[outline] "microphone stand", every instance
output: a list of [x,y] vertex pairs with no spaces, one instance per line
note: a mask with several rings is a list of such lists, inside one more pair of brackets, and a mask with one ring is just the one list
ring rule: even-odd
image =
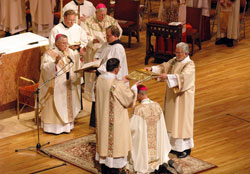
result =
[[[50,142],[48,142],[42,145],[40,143],[40,136],[39,131],[40,127],[39,116],[39,93],[40,89],[46,85],[47,83],[56,78],[64,74],[65,74],[65,72],[60,74],[59,73],[68,65],[72,62],[74,65],[74,63],[75,62],[71,61],[70,62],[63,66],[63,68],[59,71],[52,77],[44,82],[40,87],[38,87],[36,91],[32,93],[31,98],[35,93],[36,95],[36,99],[37,103],[35,104],[37,104],[36,111],[37,129],[38,141],[36,146],[33,146],[21,149],[16,149],[15,152],[23,151],[28,150],[36,149],[37,152],[41,152],[45,154],[46,155],[48,155],[51,159],[52,155],[48,154],[40,148],[46,145],[50,144]],[[67,69],[69,69],[73,66],[72,64],[72,66]]]

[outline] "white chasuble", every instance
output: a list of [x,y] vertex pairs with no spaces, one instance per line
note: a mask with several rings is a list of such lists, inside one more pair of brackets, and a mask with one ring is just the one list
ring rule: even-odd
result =
[[195,84],[195,65],[193,61],[188,57],[179,63],[175,58],[174,58],[163,64],[156,66],[159,70],[158,73],[174,74],[177,79],[178,86],[170,89],[167,85],[164,105],[164,111],[166,124],[168,133],[169,131],[173,138],[192,138],[193,136],[194,109]]
[[[134,106],[136,99],[136,92],[132,91],[124,82],[113,78],[107,78],[111,73],[107,72],[97,78],[96,87],[96,129],[97,139],[96,150],[97,154],[96,158],[100,163],[104,163],[109,167],[121,168],[126,165],[126,158],[132,146],[128,112],[127,108]],[[121,162],[115,163],[116,160],[120,160]]]
[[[40,92],[40,104],[42,124],[45,132],[49,132],[57,134],[64,132],[69,132],[72,128],[73,122],[75,118],[80,111],[81,106],[80,103],[80,75],[73,72],[81,67],[81,63],[79,59],[79,56],[73,53],[70,49],[63,53],[56,48],[45,52],[41,66],[41,73],[40,77],[39,86],[41,87]],[[59,54],[62,58],[57,65],[54,63],[56,58]],[[69,64],[70,60],[66,57],[69,56],[74,60],[74,64],[70,63]],[[56,78],[47,83],[43,86],[44,83],[54,76]],[[66,76],[67,73],[69,73],[68,78]]]
[[159,104],[154,102],[147,98],[142,101],[141,104],[135,107],[132,117],[130,119],[130,124],[132,139],[132,145],[131,158],[129,161],[129,168],[133,168],[134,171],[141,173],[148,173],[153,172],[158,169],[160,165],[164,163],[168,163],[169,157],[168,159],[168,154],[171,149],[171,147],[168,136],[165,123],[163,112]]

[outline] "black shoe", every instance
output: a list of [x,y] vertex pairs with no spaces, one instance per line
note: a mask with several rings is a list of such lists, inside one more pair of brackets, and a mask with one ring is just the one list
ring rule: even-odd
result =
[[11,36],[11,33],[9,32],[5,32],[5,37]]
[[227,44],[227,38],[225,37],[223,38],[222,38],[216,41],[215,44],[216,45]]
[[172,174],[168,169],[168,164],[164,163],[163,164],[159,166],[159,169],[154,171],[155,174]]
[[192,154],[191,153],[191,149],[188,149],[184,151],[187,152],[188,155]]
[[183,151],[185,152],[178,152],[180,153],[176,156],[179,158],[184,158],[188,156],[187,152]]
[[108,171],[109,169],[106,165],[102,164],[101,165],[101,173],[104,174],[108,174]]
[[227,47],[233,47],[233,39],[228,39],[227,42]]
[[171,153],[176,155],[180,152],[174,151],[176,150],[172,150],[168,153]]
[[189,154],[190,156],[191,150],[192,149],[189,149],[185,150],[183,152],[179,152],[177,155],[178,158],[184,158],[188,156]]
[[108,174],[119,174],[120,173],[118,168],[110,168]]

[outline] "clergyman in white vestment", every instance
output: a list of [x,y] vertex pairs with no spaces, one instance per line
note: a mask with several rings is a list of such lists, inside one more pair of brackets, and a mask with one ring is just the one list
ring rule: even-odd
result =
[[[138,85],[137,87],[138,91],[137,98],[140,104],[135,107],[133,111],[132,117],[130,119],[130,125],[132,140],[132,146],[131,157],[129,161],[128,169],[135,172],[139,174],[147,174],[158,170],[160,174],[161,173],[167,173],[167,167],[169,160],[168,155],[171,149],[171,147],[168,136],[165,123],[164,115],[160,105],[158,103],[151,100],[147,97],[147,88],[143,85]],[[174,162],[171,159],[171,165],[173,166]]]
[[129,123],[128,108],[134,106],[136,101],[137,88],[134,84],[131,89],[127,86],[125,82],[128,81],[125,77],[124,80],[118,80],[116,77],[120,68],[120,61],[115,58],[110,58],[107,63],[107,72],[98,76],[96,84],[96,132],[97,136],[96,151],[96,159],[102,166],[102,173],[117,173],[119,168],[122,168],[126,166],[128,153],[132,148],[130,127]]
[[[41,126],[44,132],[59,134],[64,132],[69,133],[74,127],[74,120],[80,111],[81,107],[80,102],[80,75],[73,72],[79,69],[83,63],[80,59],[80,56],[72,50],[68,48],[68,43],[67,36],[59,33],[56,37],[56,43],[54,48],[46,51],[43,57],[41,68],[41,73],[39,82],[40,92],[40,98],[41,122]],[[42,85],[47,81],[49,81],[46,85]],[[53,77],[56,77],[50,81],[49,80]],[[83,54],[85,52],[80,52]]]
[[166,90],[164,106],[164,112],[166,125],[170,140],[170,143],[172,147],[172,151],[170,152],[176,153],[179,158],[183,158],[191,153],[191,148],[194,147],[193,138],[194,112],[195,81],[195,65],[188,55],[189,53],[189,49],[188,44],[181,42],[176,45],[176,57],[168,61],[157,66],[149,67],[144,68],[147,70],[151,70],[156,73],[160,73],[161,79],[167,82],[167,86]]

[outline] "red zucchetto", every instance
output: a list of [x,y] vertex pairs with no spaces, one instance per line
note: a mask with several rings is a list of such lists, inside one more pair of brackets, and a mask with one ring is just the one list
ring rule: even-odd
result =
[[139,85],[137,86],[138,92],[141,91],[147,91],[147,90],[146,86],[142,85]]
[[107,9],[105,5],[106,4],[100,3],[96,6],[96,10],[99,11],[97,10]]
[[55,38],[55,41],[59,40],[57,39],[63,34],[57,34]]

